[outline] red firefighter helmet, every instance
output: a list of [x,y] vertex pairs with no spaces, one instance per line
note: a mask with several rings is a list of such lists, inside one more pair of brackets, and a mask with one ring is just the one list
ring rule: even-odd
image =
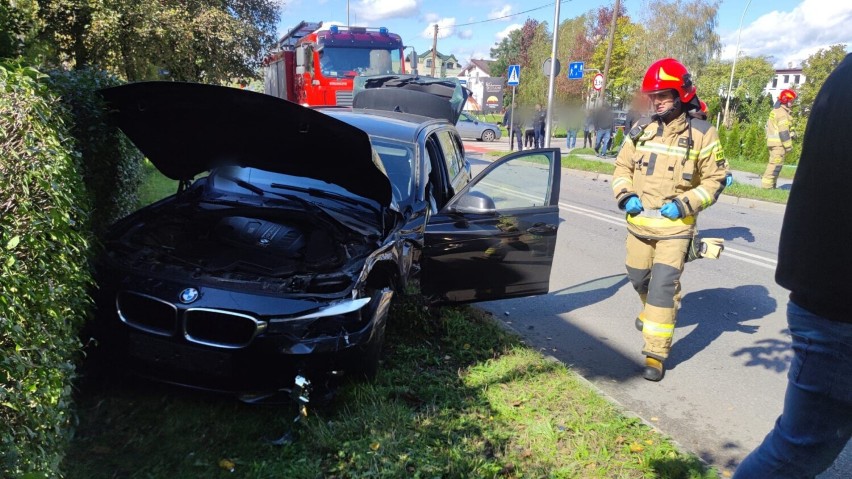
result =
[[778,101],[783,104],[788,104],[797,98],[797,95],[794,90],[786,89],[781,91],[778,98]]
[[706,103],[702,100],[699,100],[700,106],[700,111],[706,114],[708,112],[708,108]]
[[650,93],[670,89],[675,90],[683,103],[689,102],[696,95],[696,89],[692,82],[691,75],[683,64],[672,58],[665,58],[655,62],[650,66],[645,75],[642,84],[642,93]]

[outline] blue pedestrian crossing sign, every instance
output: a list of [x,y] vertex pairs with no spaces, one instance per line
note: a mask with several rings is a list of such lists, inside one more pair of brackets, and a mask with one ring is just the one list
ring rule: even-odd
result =
[[572,62],[569,64],[568,75],[569,79],[583,79],[584,62]]
[[507,86],[518,86],[520,77],[520,65],[509,65],[508,72],[508,77]]

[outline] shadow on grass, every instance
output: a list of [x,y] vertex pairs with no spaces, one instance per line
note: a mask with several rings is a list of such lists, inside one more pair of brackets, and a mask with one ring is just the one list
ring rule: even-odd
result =
[[655,458],[650,460],[650,468],[658,475],[654,476],[663,479],[702,479],[716,476],[708,472],[698,472],[703,470],[704,464],[696,457],[679,457],[675,458]]

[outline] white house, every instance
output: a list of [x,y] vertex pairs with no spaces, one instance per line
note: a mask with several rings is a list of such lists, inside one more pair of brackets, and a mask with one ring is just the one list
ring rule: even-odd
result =
[[764,93],[772,96],[773,104],[782,90],[788,89],[797,90],[799,86],[805,82],[805,77],[802,72],[802,68],[788,68],[775,70],[775,74],[766,87]]
[[[492,83],[491,73],[490,68],[494,61],[481,59],[471,59],[469,64],[462,69],[457,75],[459,81],[473,93],[473,98],[465,106],[465,110],[476,110],[480,111],[485,109],[486,100],[485,91],[485,82]],[[502,94],[500,98],[502,103]]]

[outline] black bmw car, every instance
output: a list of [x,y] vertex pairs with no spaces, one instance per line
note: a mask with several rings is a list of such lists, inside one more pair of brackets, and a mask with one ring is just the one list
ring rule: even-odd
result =
[[[472,180],[453,118],[419,116],[416,107],[388,107],[387,96],[374,103],[367,94],[353,109],[312,110],[271,96],[233,88],[169,82],[128,84],[102,91],[116,123],[164,175],[180,181],[178,193],[129,215],[113,226],[98,264],[96,335],[103,350],[136,373],[164,381],[208,389],[239,392],[288,389],[297,375],[317,380],[330,376],[375,373],[392,296],[418,273],[423,291],[437,302],[468,302],[547,293],[558,219],[559,149],[532,150],[503,157]],[[410,95],[402,92],[391,103]]]

